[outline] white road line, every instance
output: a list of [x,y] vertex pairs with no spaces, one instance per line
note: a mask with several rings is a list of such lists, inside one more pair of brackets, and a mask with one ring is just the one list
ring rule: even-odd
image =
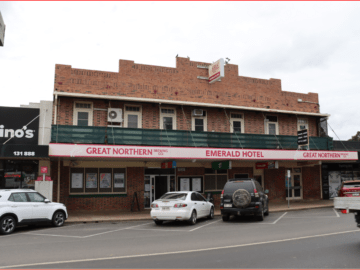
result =
[[70,263],[74,263],[95,261],[108,260],[121,259],[136,258],[145,257],[166,255],[175,254],[183,254],[196,252],[211,251],[223,249],[237,248],[251,246],[261,245],[268,244],[277,243],[307,239],[328,236],[357,232],[358,234],[359,232],[358,228],[357,230],[338,232],[325,234],[308,236],[293,238],[261,242],[245,244],[236,245],[219,247],[206,248],[191,250],[175,251],[160,253],[141,254],[135,255],[130,255],[113,257],[109,257],[86,259],[82,259],[63,261],[46,262],[38,263],[26,264],[14,265],[0,266],[0,269],[8,268],[33,267],[31,266],[48,265]]
[[46,234],[42,234],[30,233],[26,233],[24,234],[30,235],[45,236],[61,237],[76,238],[85,238],[82,236],[78,236],[62,235]]
[[317,218],[336,218],[338,217],[330,216],[325,216],[323,217],[319,216],[321,217],[317,216],[317,217],[315,216],[313,217],[286,217],[286,219],[299,219],[312,218],[310,219]]
[[[56,228],[53,227],[49,228],[42,229],[38,230],[35,230],[35,232],[39,232],[52,229],[56,229],[57,230],[63,228],[75,226],[79,225],[83,225],[81,224],[73,224],[75,225],[64,226]],[[24,232],[22,233],[15,233],[8,235],[4,235],[0,237],[0,239],[5,237],[9,237],[13,236],[12,237],[20,235],[29,234],[35,234],[31,232]]]
[[81,238],[86,238],[100,235],[110,233],[119,231],[124,230],[130,229],[135,227],[142,226],[148,224],[152,224],[150,223],[146,223],[138,225],[137,225],[125,228],[118,229],[116,230],[108,231],[96,234],[85,236]]
[[287,212],[284,213],[284,214],[280,216],[277,220],[276,220],[271,224],[276,224],[279,220],[287,214]]
[[334,207],[333,209],[337,217],[339,218],[340,216]]
[[202,226],[200,226],[189,231],[190,232],[194,231],[201,228],[209,225],[220,221],[221,219],[218,220],[207,224],[206,224]]
[[131,230],[141,230],[148,231],[146,230],[155,231],[163,231],[161,232],[165,231],[169,231],[174,232],[172,231],[185,232],[189,232],[186,230],[173,230],[159,229],[142,229],[136,228]]
[[46,236],[61,237],[78,238],[87,238],[91,237],[108,233],[124,230],[129,229],[140,226],[148,224],[152,224],[150,223],[144,223],[146,224],[142,224],[129,227],[125,228],[118,229],[116,230],[108,231],[96,234],[84,236],[76,236],[64,235],[46,234],[29,233],[23,233],[26,234],[31,235]]

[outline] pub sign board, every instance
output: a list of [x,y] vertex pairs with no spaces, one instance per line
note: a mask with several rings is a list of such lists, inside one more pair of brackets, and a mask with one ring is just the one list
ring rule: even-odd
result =
[[0,145],[12,145],[16,144],[27,145],[37,145],[38,143],[39,121],[40,109],[36,108],[9,107],[8,107],[0,107]]
[[308,145],[309,143],[308,130],[306,129],[302,129],[304,130],[301,130],[297,132],[298,136],[298,144],[299,146]]

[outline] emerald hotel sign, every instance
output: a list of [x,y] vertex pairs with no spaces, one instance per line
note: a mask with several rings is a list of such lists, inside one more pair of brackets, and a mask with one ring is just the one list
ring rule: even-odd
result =
[[340,151],[294,150],[272,150],[250,149],[209,148],[197,147],[169,147],[149,146],[127,145],[111,145],[71,144],[49,143],[49,156],[59,157],[112,158],[136,158],[172,160],[181,159],[194,159],[214,161],[247,160],[261,161],[278,160],[294,160],[298,161],[331,160],[337,161],[348,160],[358,160],[358,155],[357,151]]

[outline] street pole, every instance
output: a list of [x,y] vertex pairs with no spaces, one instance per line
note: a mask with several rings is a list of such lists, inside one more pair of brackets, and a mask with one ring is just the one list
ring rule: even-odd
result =
[[291,175],[290,174],[290,170],[288,170],[287,173],[287,180],[288,194],[288,208],[290,208],[290,202],[289,204],[290,201],[289,199],[290,197],[289,191],[290,187],[289,189],[290,185],[290,179]]

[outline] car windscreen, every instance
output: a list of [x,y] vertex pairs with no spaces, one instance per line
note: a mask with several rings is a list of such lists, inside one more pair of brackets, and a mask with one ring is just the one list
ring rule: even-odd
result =
[[164,194],[164,195],[160,197],[160,199],[164,199],[181,200],[185,200],[187,195],[187,193],[168,193]]
[[354,182],[344,183],[344,188],[360,188],[360,181],[358,182]]
[[250,181],[232,181],[234,182],[229,182],[225,185],[224,189],[224,193],[227,194],[233,194],[236,190],[240,189],[244,189],[251,193],[255,192],[254,191],[254,186],[252,182]]

